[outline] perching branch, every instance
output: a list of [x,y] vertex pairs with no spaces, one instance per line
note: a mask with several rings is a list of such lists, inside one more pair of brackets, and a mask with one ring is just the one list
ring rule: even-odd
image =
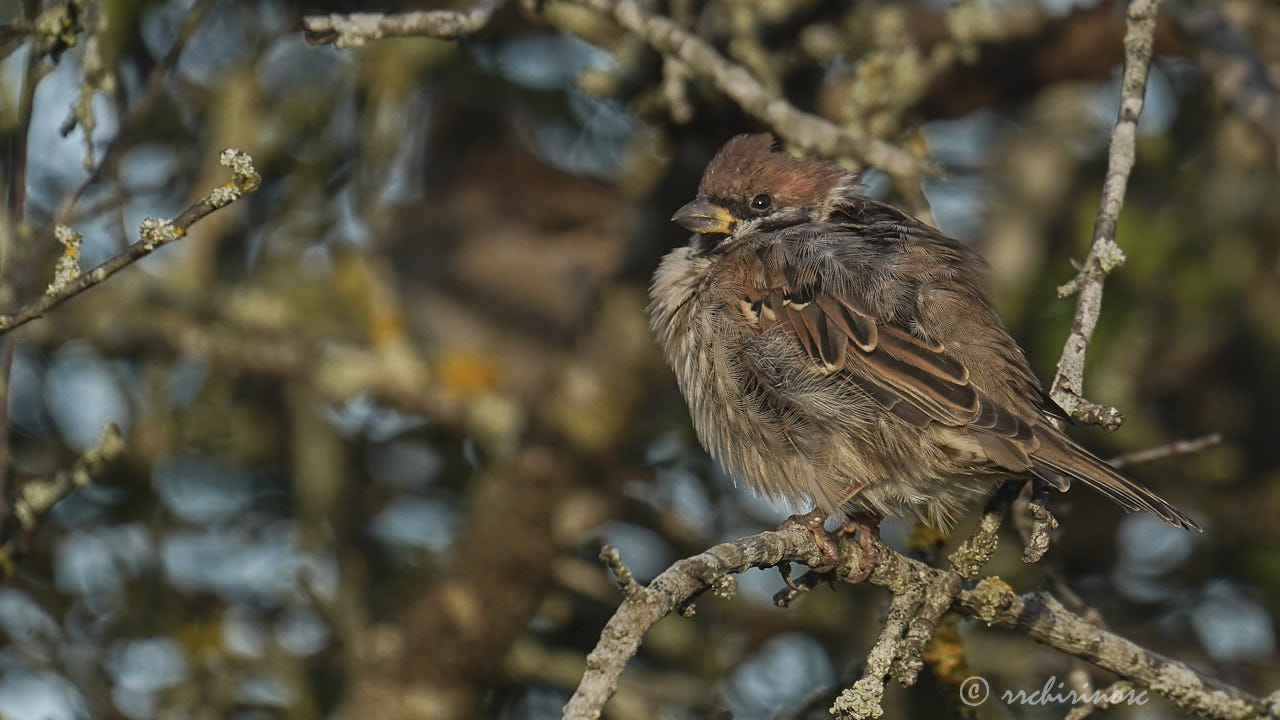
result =
[[1079,297],[1072,327],[1060,358],[1050,394],[1054,400],[1075,419],[1114,431],[1125,418],[1117,408],[1095,404],[1085,399],[1083,385],[1085,355],[1100,313],[1104,280],[1109,272],[1124,262],[1124,254],[1115,242],[1117,221],[1124,199],[1129,176],[1135,161],[1135,141],[1152,53],[1154,32],[1160,0],[1132,0],[1129,6],[1125,39],[1125,59],[1118,116],[1111,136],[1107,170],[1089,252],[1076,277],[1058,289],[1059,296],[1064,298],[1078,293]]
[[[644,634],[657,622],[679,606],[687,605],[707,590],[715,588],[718,594],[729,596],[735,584],[730,575],[754,567],[768,568],[793,561],[815,566],[824,560],[811,532],[803,528],[796,527],[781,531],[763,533],[715,546],[698,555],[678,562],[652,581],[641,596],[634,594],[619,607],[602,632],[600,641],[587,658],[586,670],[577,689],[564,709],[564,720],[593,720],[599,716],[605,703],[617,688],[618,679],[627,662],[636,654]],[[860,559],[863,555],[858,551],[845,557]]]
[[68,272],[57,278],[44,296],[9,315],[0,315],[0,335],[42,316],[63,302],[99,284],[112,275],[155,251],[159,247],[183,237],[191,226],[218,209],[235,201],[260,187],[261,178],[253,167],[252,158],[242,151],[227,148],[220,156],[221,163],[233,171],[232,181],[218,187],[172,220],[148,218],[140,225],[141,239],[129,246],[125,250],[86,273],[73,275]]
[[[1189,666],[1153,652],[1077,616],[1046,593],[1017,594],[1009,585],[995,578],[987,578],[957,593],[954,610],[994,627],[1010,629],[1074,657],[1078,657],[1160,695],[1185,712],[1226,720],[1267,720],[1275,699],[1263,700],[1243,690],[1210,679]],[[595,649],[588,656],[585,674],[564,711],[564,720],[594,720],[616,688],[621,671],[636,652],[647,630],[676,608],[686,605],[708,590],[729,594],[735,584],[731,575],[752,568],[771,568],[785,562],[817,563],[822,555],[810,532],[798,527],[758,534],[720,545],[671,566],[646,587],[643,598],[624,601],[609,621]],[[898,595],[938,587],[946,573],[900,554],[878,542],[878,560],[867,580]],[[854,539],[839,537],[842,561],[830,577],[848,582],[866,574],[860,563],[863,555]],[[847,712],[860,702],[862,717],[872,716],[878,708],[864,692],[841,706]]]
[[503,4],[503,0],[477,0],[470,8],[460,11],[435,10],[404,13],[364,13],[320,15],[304,17],[303,24],[309,42],[316,45],[333,44],[340,48],[358,47],[370,40],[399,36],[421,36],[445,39],[454,39],[477,32],[487,24],[494,13]]

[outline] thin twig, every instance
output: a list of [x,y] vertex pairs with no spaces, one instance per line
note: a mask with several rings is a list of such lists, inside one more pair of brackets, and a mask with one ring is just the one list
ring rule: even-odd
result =
[[37,33],[31,22],[19,19],[10,22],[0,23],[0,41]]
[[16,229],[21,226],[25,218],[26,177],[29,131],[35,92],[41,78],[41,74],[38,66],[39,54],[32,48],[26,55],[22,88],[18,108],[18,126],[13,136],[11,175],[8,193],[9,220]]
[[1114,467],[1118,468],[1130,465],[1144,463],[1173,456],[1196,453],[1217,445],[1222,442],[1222,436],[1218,433],[1209,435],[1198,438],[1178,441],[1162,446],[1121,454],[1106,461]]
[[105,171],[127,147],[126,139],[134,136],[130,131],[148,113],[164,91],[166,80],[179,61],[189,41],[210,11],[218,4],[221,0],[198,0],[186,13],[175,38],[163,57],[153,67],[115,136],[107,144],[102,153],[102,160],[94,165],[88,176],[59,208],[54,223],[69,223],[76,207],[87,191],[101,180]]
[[1058,521],[1048,509],[1048,500],[1052,493],[1045,483],[1033,481],[1027,500],[1027,511],[1015,513],[1013,527],[1019,534],[1024,545],[1023,561],[1038,563],[1046,584],[1054,596],[1063,602],[1090,624],[1105,628],[1105,620],[1099,611],[1088,604],[1070,585],[1061,569],[1055,564],[1041,562]]
[[633,575],[622,559],[620,551],[611,545],[606,545],[599,554],[599,559],[609,567],[625,597],[629,600],[636,601],[643,599],[645,592],[644,586],[634,579]]
[[153,252],[158,248],[184,236],[191,226],[214,211],[235,201],[258,188],[261,182],[249,156],[239,150],[227,149],[221,155],[221,163],[232,170],[233,180],[215,189],[170,221],[151,218],[144,220],[140,228],[141,240],[127,247],[124,251],[55,290],[28,304],[13,314],[0,316],[0,335],[40,317],[66,300],[99,284],[112,275]]
[[994,626],[1011,629],[1068,654],[1082,659],[1163,696],[1179,709],[1190,714],[1225,720],[1262,720],[1269,717],[1265,701],[1244,691],[1207,677],[1186,665],[1153,652],[1133,642],[1094,625],[1066,609],[1057,599],[1045,592],[1035,592],[1018,595],[1005,583],[995,578],[987,578],[970,590],[963,591],[957,599],[957,608],[962,612]]
[[1060,298],[1078,293],[1079,297],[1071,330],[1060,358],[1051,392],[1052,398],[1075,419],[1113,430],[1123,423],[1124,417],[1117,408],[1095,404],[1084,398],[1083,378],[1085,355],[1100,313],[1104,281],[1107,274],[1124,261],[1124,255],[1115,241],[1116,226],[1125,195],[1128,179],[1135,161],[1135,141],[1152,53],[1156,16],[1161,0],[1133,0],[1129,5],[1125,40],[1125,58],[1118,115],[1111,137],[1107,170],[1089,252],[1077,276],[1058,290]]
[[364,13],[320,15],[304,17],[303,24],[309,42],[316,45],[333,44],[340,48],[361,46],[370,40],[398,36],[419,36],[446,39],[454,39],[475,33],[486,25],[494,13],[503,4],[503,0],[478,0],[470,8],[460,11],[437,10],[402,13]]
[[9,435],[10,415],[11,370],[16,346],[16,339],[12,336],[0,337],[0,522],[7,517],[9,509],[9,475],[11,460],[11,451]]

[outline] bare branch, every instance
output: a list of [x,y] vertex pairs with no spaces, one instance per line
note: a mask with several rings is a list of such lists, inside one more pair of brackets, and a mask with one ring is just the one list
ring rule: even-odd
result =
[[1091,624],[1068,610],[1051,595],[1040,591],[1018,595],[1005,583],[996,578],[986,578],[970,590],[962,592],[957,600],[957,609],[988,624],[1014,630],[1050,647],[1082,659],[1161,695],[1182,711],[1201,716],[1226,720],[1261,720],[1269,716],[1265,701],[1244,691],[1209,678],[1186,665],[1153,652],[1131,641]]
[[1173,456],[1196,453],[1217,445],[1222,442],[1222,436],[1218,432],[1198,438],[1178,441],[1165,445],[1119,455],[1108,460],[1109,464],[1116,468],[1148,462]]
[[66,300],[99,284],[112,275],[155,251],[159,247],[183,237],[191,226],[214,211],[235,201],[258,188],[261,182],[250,157],[240,150],[228,149],[221,154],[221,163],[232,170],[233,180],[215,189],[172,220],[149,218],[143,221],[140,228],[141,240],[127,247],[124,251],[72,280],[60,282],[40,299],[28,304],[13,314],[0,316],[0,335],[40,317]]
[[36,33],[36,31],[32,23],[22,19],[19,19],[4,23],[0,23],[0,40],[6,40]]
[[1152,53],[1154,32],[1160,0],[1132,0],[1129,5],[1125,41],[1125,59],[1118,116],[1111,136],[1107,171],[1099,210],[1095,222],[1090,250],[1077,276],[1058,290],[1060,298],[1078,293],[1079,297],[1072,327],[1061,356],[1051,391],[1052,398],[1075,419],[1113,430],[1123,423],[1123,414],[1114,407],[1098,405],[1085,399],[1083,385],[1085,355],[1100,313],[1104,281],[1107,273],[1124,262],[1124,255],[1115,241],[1116,228],[1129,176],[1135,161],[1135,141]]
[[[0,220],[5,226],[0,232],[0,311],[8,310],[15,295],[15,278],[21,278],[14,268],[21,254],[18,241],[26,225],[27,170],[31,122],[36,88],[43,76],[36,50],[49,51],[50,43],[69,32],[70,43],[75,43],[77,25],[71,21],[71,10],[65,6],[56,6],[39,15],[31,25],[34,34],[32,46],[25,59],[21,89],[17,109],[17,123],[10,148],[9,179],[7,206],[0,210]],[[9,337],[0,342],[0,518],[6,517],[8,512],[10,457],[10,437],[9,417],[11,369],[17,339]],[[28,2],[25,7],[27,14],[33,14],[39,5]],[[62,17],[68,19],[68,24],[61,21]]]
[[337,14],[309,16],[302,19],[308,42],[316,45],[333,44],[340,48],[358,47],[370,40],[398,36],[419,36],[446,39],[454,39],[475,33],[486,25],[494,13],[503,4],[503,0],[478,0],[470,8],[460,11],[437,10],[402,13],[355,13],[348,15]]

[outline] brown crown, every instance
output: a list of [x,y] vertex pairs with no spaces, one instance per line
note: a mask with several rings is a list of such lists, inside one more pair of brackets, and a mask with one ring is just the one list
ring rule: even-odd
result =
[[811,158],[796,158],[775,150],[774,138],[769,133],[738,135],[728,141],[707,166],[699,187],[699,195],[722,199],[749,199],[760,193],[767,193],[779,204],[798,206],[820,205],[825,202],[831,189],[844,178],[845,173],[832,163]]

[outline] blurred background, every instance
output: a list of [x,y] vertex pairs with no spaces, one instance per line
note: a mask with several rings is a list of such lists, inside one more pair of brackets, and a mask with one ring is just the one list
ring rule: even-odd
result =
[[[424,6],[182,0],[0,1],[0,170],[8,201],[0,218],[5,312],[38,298],[53,277],[55,221],[83,233],[83,269],[121,252],[145,216],[172,217],[229,177],[216,161],[224,146],[248,151],[264,179],[260,190],[201,222],[177,242],[3,339],[5,497],[72,465],[114,421],[128,444],[123,457],[56,506],[36,533],[22,533],[6,511],[0,609],[0,716],[7,718],[557,718],[620,594],[595,556],[604,542],[616,545],[641,581],[714,543],[771,528],[792,510],[756,500],[707,460],[645,323],[646,284],[661,255],[687,238],[666,219],[693,194],[703,165],[727,137],[762,128],[703,80],[570,0],[512,3],[464,40],[384,39],[350,50],[307,43],[303,14]],[[1274,622],[1280,611],[1280,236],[1280,6],[1268,0],[1164,3],[1133,173],[1117,236],[1129,261],[1111,277],[1085,380],[1089,397],[1122,408],[1129,419],[1115,434],[1081,427],[1075,435],[1105,457],[1220,432],[1221,446],[1127,468],[1207,527],[1188,535],[1078,489],[1054,500],[1063,529],[1041,566],[1024,566],[1011,530],[990,569],[1022,592],[1054,580],[1120,634],[1262,696],[1280,685]],[[906,2],[787,0],[646,0],[643,5],[692,29],[795,105],[907,148],[944,168],[922,186],[936,224],[989,258],[991,294],[1043,380],[1050,380],[1075,307],[1055,294],[1087,250],[1117,104],[1125,8],[1112,0],[917,0]],[[733,599],[703,598],[694,618],[669,617],[653,629],[606,712],[608,719],[818,718],[853,679],[878,631],[885,592],[868,586],[815,590],[784,611],[772,606],[778,573],[751,571]],[[996,691],[1040,688],[1051,675],[1104,687],[1113,679],[1020,636],[961,621],[945,626],[951,652],[909,691],[890,685],[885,716],[1063,717],[1066,706],[959,708],[951,680],[981,673]],[[893,177],[868,167],[867,194],[899,203]],[[1113,717],[1175,717],[1159,700]],[[902,550],[911,525],[888,521],[884,537]],[[31,31],[36,17],[66,20],[53,35]]]

